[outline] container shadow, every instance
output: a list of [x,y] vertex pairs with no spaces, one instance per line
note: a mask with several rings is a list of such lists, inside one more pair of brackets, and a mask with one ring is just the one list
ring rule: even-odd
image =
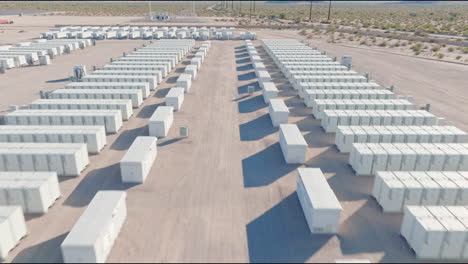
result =
[[250,156],[242,160],[242,165],[244,184],[245,188],[265,186],[270,184],[294,170],[298,168],[301,164],[287,164],[284,159],[279,142],[278,142],[257,153]]
[[250,96],[251,95],[246,95],[242,96],[232,100],[230,101],[236,102],[246,98]]
[[174,88],[172,87],[168,87],[170,88],[159,89],[154,93],[154,97],[160,98],[164,98],[167,94],[171,88]]
[[43,242],[24,249],[20,252],[17,255],[11,262],[18,263],[63,263],[63,259],[61,251],[60,246],[65,239],[69,232],[67,232],[48,240]]
[[240,141],[253,141],[261,139],[269,135],[278,131],[278,128],[273,126],[270,119],[269,114],[265,114],[257,118],[248,122],[239,125],[240,135]]
[[235,55],[235,58],[240,58],[247,57],[250,55],[247,53],[241,53],[243,54],[239,54]]
[[163,142],[157,144],[158,147],[161,147],[172,144],[173,143],[177,142],[184,139],[183,137],[178,137],[180,138],[175,138],[163,141]]
[[238,81],[244,81],[256,79],[256,75],[255,72],[250,72],[246,73],[238,75]]
[[235,69],[238,71],[243,71],[252,70],[253,68],[252,64],[245,64],[247,65],[239,66]]
[[238,103],[238,107],[239,113],[247,113],[254,112],[267,106],[267,105],[263,100],[262,96],[260,95],[259,95],[243,101],[241,101]]
[[191,63],[191,61],[184,61],[182,62],[181,63],[181,64],[186,65],[190,65]]
[[329,235],[311,235],[303,213],[297,194],[294,192],[285,198],[278,204],[248,224],[246,227],[249,255],[249,261],[254,263],[258,262],[267,263],[303,263],[324,246],[333,236]]
[[238,53],[243,53],[247,52],[247,49],[243,48],[245,49],[239,49],[235,50],[236,55]]
[[177,73],[183,73],[185,70],[185,68],[176,68],[175,71]]
[[174,77],[170,77],[164,82],[169,83],[176,83],[178,78],[180,77],[178,76],[172,76]]
[[127,150],[138,136],[147,136],[148,134],[148,126],[146,125],[140,127],[123,131],[110,147],[110,149],[117,150]]
[[97,192],[103,190],[127,190],[139,184],[134,183],[122,183],[119,163],[114,163],[114,164],[101,168],[90,171],[82,180],[65,201],[64,205],[75,207],[80,207],[87,206],[91,201],[94,197]]
[[70,78],[66,77],[68,78],[65,78],[53,80],[46,81],[46,83],[53,83],[66,82],[70,81]]
[[235,47],[236,50],[240,49],[244,49],[247,47],[245,45],[241,46]]
[[417,261],[414,253],[410,248],[404,238],[400,234],[400,230],[402,218],[402,214],[383,214],[375,201],[368,199],[365,203],[342,223],[340,225],[340,234],[339,238],[341,250],[343,255],[364,253],[377,252],[385,252],[385,262],[400,263],[408,263]]
[[249,84],[242,85],[238,87],[238,94],[248,93],[248,86],[254,86],[254,91],[260,91],[261,89],[258,82],[253,82],[251,83],[247,83]]
[[244,59],[236,60],[236,63],[239,64],[250,62],[250,58],[246,58]]
[[162,103],[147,105],[143,107],[137,115],[137,117],[142,118],[150,118],[151,116],[157,108],[158,107],[165,104],[164,103],[163,101]]

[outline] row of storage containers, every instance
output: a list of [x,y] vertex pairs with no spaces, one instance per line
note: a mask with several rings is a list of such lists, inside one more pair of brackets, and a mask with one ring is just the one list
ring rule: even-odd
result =
[[23,213],[47,213],[49,207],[51,207],[57,199],[61,196],[57,174],[56,172],[0,172],[0,206],[21,206]]
[[[92,83],[93,88],[89,88],[84,86],[79,86],[80,83],[76,84],[74,89],[67,89],[71,87],[66,86],[66,89],[58,89],[49,94],[49,98],[54,99],[105,99],[109,99],[131,100],[133,108],[137,108],[141,105],[143,101],[143,97],[142,93],[141,88],[129,89],[119,89],[109,88],[108,84],[103,82],[103,86],[95,86],[95,83]],[[82,87],[85,89],[80,89],[76,87]],[[81,83],[86,84],[86,81]]]
[[0,171],[55,171],[59,176],[74,177],[79,176],[81,171],[87,166],[89,162],[86,144],[82,143],[18,143],[0,143]]
[[[468,229],[468,209],[463,206],[468,205],[468,147],[466,133],[452,126],[443,126],[443,119],[434,116],[425,111],[411,110],[412,96],[405,100],[399,96],[397,101],[395,95],[390,91],[382,89],[376,85],[371,92],[354,87],[343,90],[339,87],[328,89],[312,74],[304,77],[303,71],[317,66],[294,65],[291,61],[296,60],[301,56],[306,60],[318,55],[312,49],[292,40],[264,40],[264,47],[290,81],[299,85],[295,86],[307,106],[311,107],[315,116],[320,118],[323,112],[322,126],[328,133],[337,131],[336,145],[343,152],[350,152],[349,163],[358,175],[376,175],[374,186],[372,193],[385,212],[399,212],[405,210],[401,233],[419,258],[430,259],[465,260],[468,255],[467,233]],[[333,70],[345,71],[351,67],[350,58],[343,58],[343,66],[337,66]],[[397,102],[404,102],[404,109],[385,110],[387,106]],[[303,85],[300,81],[312,77],[312,83]],[[326,73],[332,76],[353,76],[341,73]],[[311,49],[310,56],[302,52],[307,49]]]
[[35,101],[28,105],[29,109],[53,109],[76,110],[121,110],[121,115],[123,120],[128,120],[131,116],[133,114],[132,103],[130,99],[81,99],[77,100],[77,99],[72,100],[68,99],[39,99]]
[[[98,153],[106,143],[106,132],[116,132],[122,124],[122,119],[128,119],[132,114],[132,106],[137,107],[142,103],[142,99],[149,96],[152,85],[151,81],[133,79],[129,82],[89,82],[82,79],[78,82],[68,84],[65,89],[59,89],[46,96],[52,99],[41,99],[35,101],[24,109],[17,110],[8,114],[4,118],[6,125],[0,126],[0,172],[0,200],[0,205],[19,205],[20,215],[23,216],[21,208],[27,213],[45,213],[60,195],[57,176],[78,176],[88,163],[88,148],[90,153]],[[125,200],[125,192],[99,192],[62,244],[61,249],[65,262],[104,262],[126,217]],[[129,181],[139,176],[132,174],[139,171],[148,173],[148,162],[139,167],[129,164],[143,154],[143,148],[132,147],[123,162],[129,170],[122,169],[122,177]],[[4,227],[6,220],[1,217],[0,226],[2,233],[0,240],[0,253],[2,258],[6,257],[9,250],[15,246],[18,241],[13,241]],[[157,83],[172,69],[170,62],[162,67],[151,65],[148,75],[157,76]],[[180,54],[186,54],[189,49],[174,48],[174,52],[168,50],[167,54],[175,59],[181,58]],[[156,151],[156,137],[152,141],[152,149]],[[132,71],[131,76],[139,74]],[[88,224],[91,219],[94,225]]]
[[310,103],[312,106],[312,113],[316,119],[322,119],[324,110],[412,110],[414,106],[411,101],[400,99],[313,99]]
[[468,206],[468,172],[464,171],[392,171],[381,171],[376,173],[373,187],[372,194],[382,208],[384,212],[402,212],[405,206],[414,205],[457,205]]
[[323,117],[321,120],[321,125],[326,132],[336,132],[338,126],[366,126],[370,125],[375,126],[405,125],[410,126],[436,125],[438,121],[438,118],[425,110],[323,110]]
[[45,39],[37,39],[30,42],[22,42],[18,43],[14,46],[10,45],[0,47],[0,67],[7,69],[24,66],[25,65],[32,64],[37,61],[42,57],[43,58],[47,57],[49,60],[55,56],[63,54],[65,52],[70,52],[81,47],[83,49],[91,44],[90,42],[82,40],[67,40],[66,42],[60,41],[62,42],[49,41]]
[[335,144],[341,152],[350,152],[352,148],[353,143],[468,143],[468,138],[467,133],[453,126],[436,125],[438,126],[338,126],[335,138]]
[[419,259],[431,260],[464,261],[468,260],[468,226],[468,207],[464,206],[449,206],[438,205],[434,206],[407,206],[405,209],[401,228],[400,232],[417,255]]
[[358,176],[373,176],[378,171],[463,171],[468,170],[468,144],[452,143],[354,143],[350,152],[349,163]]
[[[81,89],[89,90],[94,89],[98,90],[109,89],[112,95],[116,91],[118,95],[119,90],[130,91],[134,89],[141,91],[141,95],[142,99],[146,99],[150,94],[149,83],[140,82],[142,83],[135,82],[131,83],[106,82],[71,82],[73,83],[66,84],[62,90]],[[133,107],[138,107],[141,100],[139,100],[139,93],[137,92],[134,98],[128,97],[132,102]],[[103,97],[98,99],[104,99]]]
[[[341,82],[324,82],[320,83],[308,82],[302,82],[294,87],[297,88],[300,98],[305,98],[306,92],[308,90],[382,90],[383,88],[375,82],[360,82],[355,83]],[[342,91],[345,92],[347,91]]]
[[98,153],[106,144],[106,132],[104,126],[86,126],[82,125],[78,127],[77,126],[33,125],[2,125],[0,128],[0,142],[11,143],[15,142],[32,143],[86,143],[88,152],[94,154]]
[[397,95],[388,90],[384,89],[367,90],[365,89],[322,89],[308,90],[310,89],[304,91],[304,104],[311,108],[316,99],[323,100],[343,100],[347,99],[356,100],[382,99],[396,99]]
[[5,125],[39,125],[43,126],[47,125],[58,126],[62,125],[69,126],[104,126],[107,133],[116,133],[122,126],[122,118],[120,110],[43,110],[19,109],[4,116]]
[[[216,37],[221,36],[221,39],[232,39],[234,36],[235,28],[195,27],[94,27],[90,28],[86,27],[65,27],[61,28],[55,28],[51,29],[47,32],[41,33],[40,37],[44,39],[78,38],[79,39],[144,39],[171,39],[175,38],[180,39],[190,39],[207,40],[212,37]],[[256,32],[239,32],[239,39],[256,39]]]

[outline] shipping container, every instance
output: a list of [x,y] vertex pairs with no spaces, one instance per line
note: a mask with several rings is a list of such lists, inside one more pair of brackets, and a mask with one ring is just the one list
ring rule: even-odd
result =
[[170,89],[165,98],[166,107],[167,106],[172,106],[174,109],[174,111],[179,111],[181,107],[184,100],[184,96],[185,88],[175,87]]
[[342,208],[332,189],[331,188],[322,172],[319,168],[297,168],[297,189],[296,191],[308,225],[311,233],[316,234],[331,234],[338,233]]
[[120,168],[122,180],[123,183],[144,183],[145,180],[150,171],[157,156],[157,138],[150,136],[138,136],[134,141],[120,162]]
[[279,142],[280,144],[285,161],[289,164],[293,163],[304,163],[306,157],[307,143],[301,133],[296,124],[280,124]]
[[89,125],[94,126],[96,125],[105,127],[107,133],[116,133],[122,126],[122,118],[120,110],[32,110],[24,109],[22,110],[17,110],[8,114],[4,117],[6,125],[35,125],[48,126],[52,125],[57,126],[65,125],[82,126],[84,125],[89,126]]
[[14,143],[12,142],[37,143],[86,143],[89,153],[97,154],[106,144],[106,135],[104,126],[83,126],[78,127],[74,126],[57,126],[13,125],[2,125],[0,128],[0,142],[7,142]]
[[149,136],[153,136],[158,138],[162,137],[166,137],[170,128],[172,125],[174,119],[173,114],[174,110],[172,106],[159,106],[152,115],[149,120],[148,126],[149,130]]
[[0,197],[4,197],[4,199],[0,199],[0,206],[21,206],[24,213],[47,213],[49,207],[60,197],[59,184],[56,172],[0,172]]
[[9,251],[11,251],[20,241],[23,237],[27,235],[27,229],[24,217],[22,210],[20,206],[0,206],[0,234],[2,234],[0,237],[0,260],[4,260],[8,255]]
[[270,99],[269,104],[269,115],[271,119],[273,127],[277,127],[281,124],[287,124],[288,122],[288,118],[289,112],[288,108],[282,99]]
[[114,243],[118,236],[127,216],[126,201],[126,192],[122,191],[98,191],[86,209],[75,224],[60,246],[64,262],[67,263],[104,263],[113,246]]
[[[77,84],[74,88],[76,89],[58,89],[54,91],[50,94],[50,99],[130,99],[132,102],[132,108],[138,108],[142,104],[143,98],[141,90],[137,88],[135,89],[124,89],[122,86],[122,89],[117,88],[117,89],[79,89],[80,86]],[[109,88],[108,84],[103,82],[106,87]],[[93,87],[97,83],[92,83]]]

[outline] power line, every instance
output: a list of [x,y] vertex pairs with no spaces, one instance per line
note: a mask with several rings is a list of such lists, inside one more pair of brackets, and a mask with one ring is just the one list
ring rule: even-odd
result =
[[331,0],[329,0],[329,5],[328,16],[327,21],[329,22],[330,21],[331,7]]

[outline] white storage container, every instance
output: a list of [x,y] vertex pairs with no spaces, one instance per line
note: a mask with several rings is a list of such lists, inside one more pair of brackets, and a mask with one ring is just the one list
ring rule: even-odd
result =
[[291,163],[304,163],[306,156],[307,144],[300,131],[297,126],[298,125],[292,124],[280,124],[279,142],[285,159],[286,163],[290,164]]
[[20,206],[0,206],[0,261],[6,258],[10,250],[12,250],[19,242],[22,237],[26,236],[27,232],[27,229],[23,213]]
[[112,82],[108,83],[98,82],[94,83],[94,82],[75,82],[65,85],[64,89],[100,89],[119,89],[130,90],[132,89],[141,90],[142,96],[143,99],[147,98],[150,94],[149,84],[147,83],[122,83]]
[[192,82],[192,76],[188,74],[182,74],[178,77],[177,81],[176,86],[182,88],[184,88],[185,92],[187,92],[190,90]]
[[149,126],[149,135],[152,136],[159,138],[162,137],[166,137],[170,128],[172,125],[174,119],[173,116],[173,112],[174,110],[172,106],[159,106],[149,119],[148,128]]
[[30,109],[62,109],[67,110],[78,109],[82,110],[105,109],[109,110],[114,109],[120,109],[123,120],[128,120],[131,116],[133,114],[132,103],[130,99],[80,99],[76,100],[64,99],[39,99],[34,101],[29,105]]
[[269,103],[269,114],[272,121],[272,126],[277,127],[281,124],[287,124],[288,122],[288,118],[289,112],[288,108],[282,99],[270,99]]
[[93,72],[93,75],[118,75],[135,76],[139,77],[140,76],[153,76],[156,78],[155,81],[150,81],[150,87],[154,87],[156,83],[157,84],[160,83],[163,77],[162,78],[162,74],[160,71],[134,70],[114,70],[100,69]]
[[89,153],[97,154],[106,144],[106,135],[104,126],[82,126],[78,127],[74,126],[37,126],[31,125],[27,126],[11,125],[0,126],[0,142],[19,142],[42,143],[86,143]]
[[55,171],[60,176],[74,177],[79,176],[81,171],[87,166],[89,162],[86,144],[80,143],[0,143],[0,171]]
[[338,233],[339,229],[339,225],[342,208],[332,189],[330,187],[325,177],[319,168],[298,168],[297,181],[297,194],[311,233],[328,234]]
[[82,77],[82,82],[137,82],[142,83],[140,82],[145,82],[149,83],[150,89],[151,90],[155,90],[157,86],[157,79],[155,76],[149,75],[87,75]]
[[50,57],[47,55],[41,55],[43,56],[39,56],[40,65],[49,65],[50,63]]
[[100,125],[100,126],[104,125],[107,133],[116,133],[122,126],[121,110],[44,110],[40,110],[17,110],[5,116],[5,124],[10,125],[77,125]]
[[187,65],[185,69],[184,73],[192,76],[192,80],[196,80],[197,70],[197,66],[195,65]]
[[269,103],[271,99],[276,98],[278,94],[278,90],[273,82],[262,82],[261,85],[263,92],[263,98],[265,102],[265,103]]
[[196,65],[198,71],[200,70],[201,66],[202,63],[200,58],[192,58],[190,64],[192,65]]
[[266,71],[258,71],[256,72],[258,80],[261,88],[263,88],[262,84],[266,82],[272,82],[272,80],[270,74]]
[[139,136],[135,140],[130,147],[125,155],[120,162],[120,168],[121,172],[122,182],[127,183],[144,183],[145,180],[156,158],[157,154],[157,137]]
[[122,227],[127,215],[126,202],[126,193],[122,191],[99,191],[94,197],[63,242],[60,247],[63,257],[65,263],[101,263],[105,262]]
[[88,89],[78,89],[76,85],[75,89],[58,89],[54,91],[50,94],[50,99],[131,99],[133,108],[138,108],[142,104],[143,100],[142,93],[140,89],[96,89],[92,88]]
[[21,206],[23,211],[26,213],[46,213],[48,209],[60,196],[59,186],[57,177],[57,173],[53,172],[0,172],[0,198],[0,206],[4,206],[8,205],[13,206]]
[[184,88],[174,87],[176,88],[171,88],[169,92],[167,94],[165,98],[167,107],[168,106],[172,106],[174,108],[174,112],[175,111],[181,110],[180,109],[184,100],[184,93],[185,89]]

